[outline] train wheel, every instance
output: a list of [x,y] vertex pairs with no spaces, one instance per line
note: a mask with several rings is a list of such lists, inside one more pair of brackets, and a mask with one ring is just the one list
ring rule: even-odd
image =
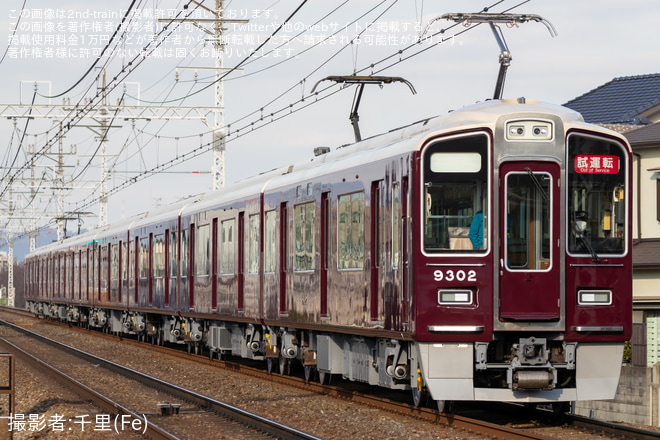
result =
[[412,390],[413,401],[414,407],[418,407],[422,406],[425,402],[426,398],[426,392],[416,387],[415,386]]
[[453,401],[445,400],[437,400],[436,403],[437,403],[438,411],[442,413],[448,414],[452,414],[453,412]]
[[289,375],[290,373],[290,362],[287,358],[280,356],[279,361],[279,371],[281,375]]
[[558,415],[570,412],[571,408],[571,402],[555,402],[557,403],[552,403],[551,406],[552,410],[555,415]]
[[315,371],[315,369],[313,366],[305,365],[304,368],[304,373],[306,383],[311,381]]
[[323,371],[318,371],[318,380],[320,384],[325,385],[330,385],[332,376],[331,373]]

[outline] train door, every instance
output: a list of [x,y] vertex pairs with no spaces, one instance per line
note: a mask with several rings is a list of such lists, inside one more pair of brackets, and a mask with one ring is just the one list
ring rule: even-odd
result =
[[561,281],[559,243],[560,229],[559,215],[560,207],[559,177],[560,173],[558,165],[551,163],[516,163],[503,164],[500,171],[500,236],[500,294],[499,316],[501,321],[559,321],[561,317],[560,308],[560,287]]
[[[287,314],[286,294],[288,261],[289,256],[288,243],[288,226],[289,224],[287,202],[282,202],[280,208],[280,240],[279,247],[280,269],[280,274],[279,281],[280,285],[279,292],[279,315]],[[322,310],[320,314],[324,314]],[[321,308],[323,311],[323,306]]]
[[328,283],[329,237],[330,201],[328,191],[321,194],[321,233],[320,242],[321,246],[320,277],[320,313],[322,317],[328,317],[328,312],[327,305]]
[[211,292],[212,297],[211,300],[211,308],[215,311],[217,308],[217,295],[218,273],[218,219],[214,218],[212,221],[211,244],[211,283],[212,287]]
[[371,210],[370,214],[371,222],[371,238],[370,242],[371,268],[370,270],[371,276],[370,280],[371,284],[371,298],[370,302],[371,318],[372,321],[378,321],[380,317],[380,304],[379,304],[381,285],[380,280],[381,274],[381,238],[382,234],[381,201],[383,181],[376,181],[371,183]]
[[238,274],[237,272],[238,280],[237,303],[237,310],[240,312],[244,311],[244,271],[245,263],[244,258],[245,236],[245,213],[240,211],[238,221],[238,256]]

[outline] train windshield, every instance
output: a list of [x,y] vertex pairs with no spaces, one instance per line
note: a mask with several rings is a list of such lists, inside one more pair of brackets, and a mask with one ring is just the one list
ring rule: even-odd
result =
[[423,226],[424,250],[429,253],[450,252],[486,252],[489,246],[488,174],[488,138],[485,133],[450,138],[433,143],[426,148],[423,155],[424,185],[423,203],[424,209]]
[[604,139],[590,136],[573,134],[569,137],[567,169],[568,173],[568,252],[575,255],[590,255],[594,262],[598,262],[598,256],[604,254],[621,254],[625,253],[626,213],[626,157],[624,149],[620,144]]

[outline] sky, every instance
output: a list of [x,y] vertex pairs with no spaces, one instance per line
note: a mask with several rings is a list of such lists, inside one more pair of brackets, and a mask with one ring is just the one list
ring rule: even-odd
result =
[[[239,68],[225,74],[223,95],[226,141],[225,170],[226,186],[273,168],[311,159],[315,146],[337,147],[355,141],[349,119],[355,86],[341,87],[323,79],[333,75],[378,75],[402,77],[415,87],[416,95],[404,84],[366,85],[359,110],[361,131],[364,138],[493,97],[500,49],[487,25],[456,24],[438,17],[447,13],[483,11],[539,15],[552,24],[558,35],[553,36],[543,23],[531,22],[500,26],[512,57],[503,94],[505,98],[521,97],[562,104],[617,77],[660,73],[659,29],[660,3],[655,0],[581,2],[562,0],[501,1],[447,0],[361,0],[337,1],[247,0],[225,2],[225,19],[244,20],[248,23],[224,23],[224,68]],[[18,234],[30,226],[27,220],[8,221],[8,204],[52,218],[58,210],[52,183],[57,165],[60,121],[56,118],[12,119],[10,104],[70,105],[100,104],[101,73],[105,73],[109,129],[106,145],[109,223],[194,195],[212,191],[211,131],[215,115],[204,109],[205,120],[168,121],[127,117],[126,109],[118,110],[116,104],[122,98],[126,106],[149,106],[159,108],[212,108],[215,104],[213,43],[208,40],[214,1],[152,0],[83,1],[4,0],[0,18],[0,102],[4,117],[0,119],[0,192],[0,227]],[[95,111],[80,119],[64,118],[63,159],[65,198],[63,212],[82,211],[85,228],[98,224],[98,186],[103,174],[99,130],[102,115]],[[35,158],[38,194],[33,197],[27,185],[29,162]],[[144,172],[158,168],[164,171],[141,181]],[[186,21],[166,25],[166,19],[187,17]],[[125,15],[124,27],[112,38]],[[76,230],[75,222],[68,224],[68,231]],[[318,95],[310,93],[316,83]]]

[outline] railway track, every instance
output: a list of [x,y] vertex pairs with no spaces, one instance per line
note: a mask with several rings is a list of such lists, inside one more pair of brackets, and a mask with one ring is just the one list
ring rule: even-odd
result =
[[[330,386],[306,381],[302,378],[269,373],[265,370],[226,360],[210,359],[208,357],[192,355],[176,349],[147,344],[126,338],[122,342],[152,351],[194,362],[200,364],[242,373],[256,378],[278,383],[319,394],[337,397],[341,399],[376,408],[381,408],[391,412],[431,422],[440,426],[449,426],[474,437],[539,439],[544,438],[563,438],[553,433],[543,434],[545,428],[526,426],[532,424],[518,423],[513,425],[516,429],[500,425],[496,422],[478,420],[478,416],[465,411],[470,416],[460,415],[446,415],[429,408],[419,408],[385,397],[377,396],[342,386]],[[550,429],[559,430],[558,426],[570,426],[582,432],[579,438],[590,438],[586,430],[592,433],[591,437],[598,438],[601,433],[622,438],[643,439],[660,438],[657,432],[566,415],[561,418],[548,414],[530,412],[528,417],[537,419]],[[90,333],[97,337],[117,341],[118,337],[91,330],[74,327],[84,334]],[[60,324],[52,321],[38,321],[53,324]],[[506,415],[507,409],[501,410]],[[495,410],[485,410],[491,413]],[[349,387],[354,384],[348,383]]]
[[[10,337],[19,341],[23,347],[30,346],[31,350],[26,350],[2,337],[0,342],[21,359],[38,364],[40,368],[88,401],[107,413],[112,429],[118,434],[128,430],[142,433],[153,439],[179,439],[178,431],[194,432],[194,426],[215,426],[224,434],[237,438],[252,438],[276,438],[296,440],[318,440],[317,437],[200,394],[82,351],[0,319],[0,324],[18,333]],[[156,394],[162,403],[158,405],[162,414],[150,413],[151,421],[145,412],[130,408],[146,404],[139,401],[124,402],[110,396],[113,392],[102,386],[114,383],[132,391],[124,400],[133,400],[144,393],[139,387],[149,388],[148,395]],[[68,366],[69,370],[82,371],[96,368],[92,385],[88,376],[81,374],[85,379],[80,380],[63,371]],[[169,413],[178,413],[183,409],[188,417],[164,417]],[[39,351],[38,357],[28,351]],[[103,394],[93,388],[104,388]],[[173,402],[187,402],[185,406]],[[108,373],[98,371],[99,366]],[[158,420],[158,425],[153,422],[154,418]],[[186,426],[179,426],[182,420]],[[57,364],[60,368],[50,365]]]

